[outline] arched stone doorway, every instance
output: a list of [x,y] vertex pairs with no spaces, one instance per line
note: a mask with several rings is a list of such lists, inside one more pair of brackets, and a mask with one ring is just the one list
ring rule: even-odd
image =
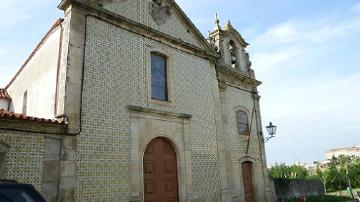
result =
[[253,163],[249,161],[246,161],[241,164],[242,170],[242,174],[244,190],[245,201],[248,202],[255,202],[255,196],[253,182]]
[[161,202],[165,201],[170,202],[179,202],[177,171],[177,158],[175,150],[168,140],[164,138],[155,138],[148,144],[145,150],[143,161],[144,171],[144,202]]

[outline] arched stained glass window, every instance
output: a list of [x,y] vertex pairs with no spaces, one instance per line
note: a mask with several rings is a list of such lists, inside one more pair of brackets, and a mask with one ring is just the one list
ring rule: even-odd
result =
[[160,54],[156,53],[152,53],[151,56],[151,93],[152,99],[167,101],[168,99],[167,75],[167,64],[166,57]]
[[249,128],[247,114],[246,112],[240,110],[240,111],[237,112],[237,123],[239,134],[245,135],[249,135]]

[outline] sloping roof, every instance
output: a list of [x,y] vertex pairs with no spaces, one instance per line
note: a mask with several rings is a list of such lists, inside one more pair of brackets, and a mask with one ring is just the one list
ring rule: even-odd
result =
[[60,18],[58,19],[57,19],[50,29],[43,37],[32,52],[31,53],[30,55],[23,64],[14,76],[6,86],[5,89],[8,89],[9,87],[15,80],[23,70],[25,67],[37,52],[42,46],[45,42],[50,36],[61,24],[64,20],[65,19]]
[[10,101],[12,100],[8,93],[7,94],[7,90],[5,89],[0,88],[0,99],[4,99]]
[[29,116],[22,114],[12,112],[2,109],[0,109],[0,119],[9,119],[25,121],[38,122],[48,123],[59,124],[64,124],[64,122],[63,121],[59,121],[55,119],[48,119],[35,117]]

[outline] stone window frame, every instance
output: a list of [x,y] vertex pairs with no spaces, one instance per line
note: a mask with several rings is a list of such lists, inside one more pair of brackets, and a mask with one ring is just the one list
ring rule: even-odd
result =
[[[174,106],[175,104],[175,100],[173,92],[173,55],[168,51],[158,47],[153,47],[148,45],[146,53],[147,57],[147,65],[148,89],[148,102],[154,104],[169,106]],[[166,66],[167,86],[167,95],[168,99],[167,100],[163,100],[153,99],[152,96],[152,92],[151,77],[152,79],[151,70],[151,58],[152,54],[157,54],[165,57],[166,59]]]
[[168,77],[167,73],[168,67],[167,69],[168,64],[167,63],[168,61],[167,56],[161,53],[152,51],[151,54],[151,62],[150,60],[151,66],[151,82],[154,82],[153,81],[153,75],[154,77],[153,68],[153,62],[154,56],[156,59],[156,57],[160,59],[161,57],[161,61],[165,62],[164,63],[164,67],[161,69],[164,69],[164,75],[160,75],[163,77],[164,77],[165,83],[164,88],[164,99],[159,98],[155,98],[153,94],[153,92],[154,88],[153,83],[151,83],[151,98],[155,100],[166,101],[170,100],[169,99],[168,92]]
[[0,162],[0,171],[3,171],[1,172],[0,173],[0,179],[5,178],[6,174],[6,170],[7,156],[8,151],[9,153],[10,146],[5,143],[1,141],[0,142],[0,155],[3,155],[3,162]]
[[[249,116],[248,117],[249,112],[248,114],[247,110],[241,109],[237,109],[235,115],[236,125],[238,132],[239,135],[246,136],[250,136]],[[247,121],[247,130],[244,132],[240,132],[238,116],[239,113],[242,113],[240,112],[245,113]]]

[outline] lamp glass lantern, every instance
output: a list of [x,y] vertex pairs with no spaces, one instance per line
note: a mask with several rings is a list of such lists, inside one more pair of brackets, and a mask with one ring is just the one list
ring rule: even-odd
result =
[[272,137],[276,134],[276,130],[277,126],[273,125],[271,121],[267,127],[266,125],[267,132],[269,133],[270,137]]

